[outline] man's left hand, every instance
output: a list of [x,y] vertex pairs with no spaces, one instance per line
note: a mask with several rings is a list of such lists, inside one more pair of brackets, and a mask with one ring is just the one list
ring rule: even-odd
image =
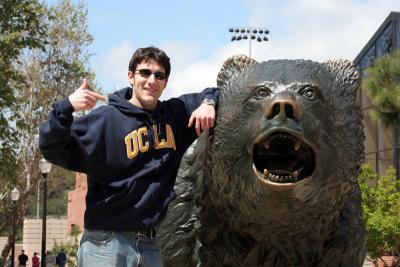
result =
[[210,128],[214,127],[215,121],[215,113],[216,115],[215,106],[204,103],[202,103],[192,114],[189,120],[188,127],[192,127],[194,124],[198,137],[201,133],[201,132]]

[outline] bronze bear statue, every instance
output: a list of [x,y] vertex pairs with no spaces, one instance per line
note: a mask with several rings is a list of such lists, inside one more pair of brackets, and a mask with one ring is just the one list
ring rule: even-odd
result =
[[361,193],[358,185],[357,178],[364,155],[364,137],[357,91],[359,87],[359,76],[351,62],[344,60],[335,60],[319,63],[307,60],[273,60],[259,63],[245,56],[236,56],[226,60],[218,75],[217,83],[220,90],[216,127],[208,135],[202,135],[184,156],[175,187],[177,198],[170,206],[166,217],[158,229],[158,238],[167,266],[200,266],[204,267],[223,266],[352,266],[362,266],[365,256],[364,230],[361,212]]

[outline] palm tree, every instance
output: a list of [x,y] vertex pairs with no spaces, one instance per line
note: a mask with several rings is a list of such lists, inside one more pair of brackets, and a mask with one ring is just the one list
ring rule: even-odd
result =
[[[374,107],[373,112],[373,116],[374,116],[385,125],[394,127],[395,133],[395,144],[397,163],[399,166],[400,153],[400,49],[375,60],[373,65],[366,70],[367,74],[363,79],[362,83],[362,87],[368,94]],[[400,178],[399,167],[397,165],[397,178]]]

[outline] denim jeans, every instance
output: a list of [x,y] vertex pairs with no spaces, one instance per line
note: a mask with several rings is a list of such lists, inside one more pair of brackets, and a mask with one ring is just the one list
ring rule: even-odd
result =
[[154,238],[140,237],[136,236],[133,232],[118,232],[112,231],[90,230],[85,229],[78,252],[78,266],[82,267],[162,267],[163,265],[162,256],[159,248]]

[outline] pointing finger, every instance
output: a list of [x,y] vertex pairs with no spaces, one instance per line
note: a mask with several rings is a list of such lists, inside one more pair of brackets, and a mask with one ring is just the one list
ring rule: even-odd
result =
[[99,94],[98,93],[96,97],[99,101],[100,100],[106,101],[108,99],[104,96]]
[[93,91],[88,90],[84,93],[91,95],[90,96],[94,98],[98,101],[99,100],[103,100],[104,102],[107,98],[104,96],[98,93]]
[[102,100],[105,101],[106,99],[106,97],[102,95],[92,91],[88,91],[90,95],[94,97],[98,100]]

